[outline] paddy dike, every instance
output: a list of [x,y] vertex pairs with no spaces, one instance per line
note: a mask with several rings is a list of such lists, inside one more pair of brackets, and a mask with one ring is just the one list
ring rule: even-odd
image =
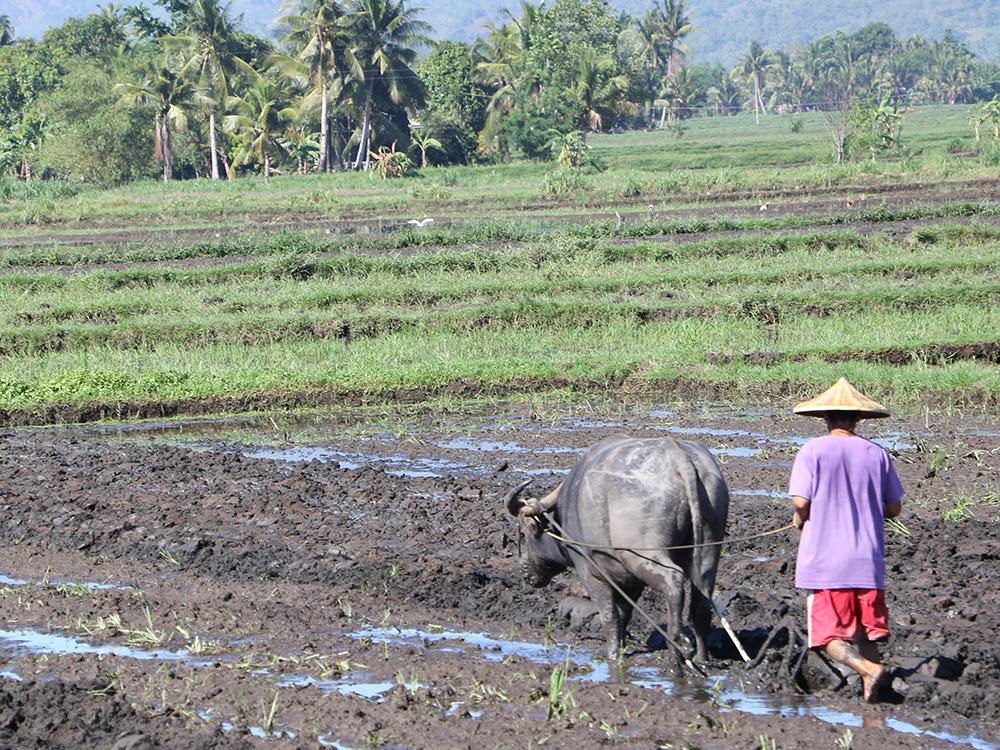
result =
[[[731,410],[708,404],[677,408],[620,405],[552,408],[544,413],[522,406],[404,418],[338,409],[304,417],[6,430],[0,462],[0,742],[3,748],[385,748],[603,747],[759,748],[763,735],[785,749],[838,746],[902,748],[1000,747],[1000,660],[996,646],[1000,577],[997,418],[920,415],[863,424],[862,432],[890,448],[907,493],[901,526],[888,530],[888,599],[894,635],[885,652],[894,674],[878,706],[861,706],[857,681],[839,679],[815,656],[802,659],[803,595],[793,587],[796,531],[782,529],[792,514],[782,493],[797,446],[819,432],[820,421],[790,417],[788,403]],[[756,664],[745,665],[716,621],[707,676],[671,674],[671,657],[640,619],[633,624],[623,680],[610,677],[597,622],[570,574],[541,590],[530,589],[519,572],[517,528],[500,502],[509,488],[531,476],[539,493],[554,487],[586,447],[615,432],[695,439],[715,452],[734,498],[716,598]],[[648,594],[643,601],[662,619],[661,601]]]

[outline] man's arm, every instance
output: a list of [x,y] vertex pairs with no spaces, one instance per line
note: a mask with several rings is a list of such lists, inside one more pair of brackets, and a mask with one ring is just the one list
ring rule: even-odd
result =
[[795,511],[796,526],[801,528],[808,519],[809,518],[810,500],[800,496],[793,496],[792,500]]
[[884,511],[884,517],[887,519],[895,518],[901,513],[902,507],[902,501],[900,500],[886,505]]

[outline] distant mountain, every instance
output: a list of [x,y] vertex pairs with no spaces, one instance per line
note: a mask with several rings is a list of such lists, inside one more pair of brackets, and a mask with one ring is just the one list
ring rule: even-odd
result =
[[[952,29],[957,39],[965,42],[981,61],[1000,54],[1000,0],[884,0],[878,3],[865,3],[849,0],[687,0],[697,30],[687,38],[695,61],[733,64],[739,52],[753,39],[771,48],[787,48],[796,43],[806,43],[838,29],[850,33],[872,21],[887,22],[901,39],[918,34],[929,40],[940,39],[947,27]],[[420,16],[436,29],[435,38],[471,41],[481,34],[484,22],[498,19],[501,8],[508,7],[516,13],[521,4],[516,0],[417,0],[410,4],[426,8]],[[0,13],[8,16],[18,36],[40,38],[47,28],[61,25],[67,18],[95,13],[103,0],[3,0]],[[233,0],[233,10],[244,13],[244,27],[259,36],[268,36],[282,0]],[[637,15],[652,6],[652,0],[610,0],[615,8]]]

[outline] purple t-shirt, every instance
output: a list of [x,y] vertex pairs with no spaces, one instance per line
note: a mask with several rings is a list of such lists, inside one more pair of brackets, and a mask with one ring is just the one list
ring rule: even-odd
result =
[[789,494],[810,499],[809,518],[803,528],[798,550],[795,586],[804,589],[866,588],[884,589],[884,508],[902,499],[903,490],[888,454],[882,447],[861,437],[828,435],[808,441],[800,450],[794,462],[789,485]]

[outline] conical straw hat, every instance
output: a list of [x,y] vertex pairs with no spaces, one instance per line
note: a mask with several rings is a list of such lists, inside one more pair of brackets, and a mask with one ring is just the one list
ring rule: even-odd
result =
[[840,378],[833,386],[816,398],[800,403],[792,409],[794,413],[807,416],[823,417],[824,412],[837,411],[858,411],[860,418],[881,418],[890,416],[889,410],[882,405],[869,399],[862,394],[844,378]]

